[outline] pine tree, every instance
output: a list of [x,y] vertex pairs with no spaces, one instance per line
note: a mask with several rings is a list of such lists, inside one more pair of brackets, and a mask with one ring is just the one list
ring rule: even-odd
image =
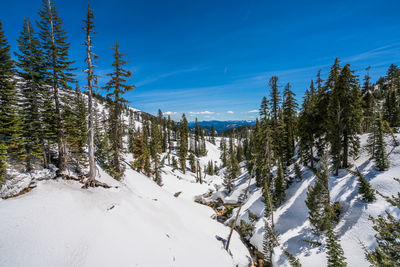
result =
[[362,97],[363,119],[362,128],[363,132],[369,132],[372,124],[374,115],[373,112],[375,103],[375,99],[373,93],[373,87],[370,82],[371,77],[370,77],[369,73],[370,67],[366,68],[367,73],[364,77],[364,83],[362,89]]
[[110,162],[109,158],[110,152],[110,145],[108,135],[109,130],[108,129],[108,121],[104,109],[101,115],[97,108],[97,102],[95,98],[94,107],[95,105],[94,126],[95,130],[94,141],[94,146],[96,147],[95,152],[95,157],[100,164],[101,164],[103,168],[108,170],[109,162]]
[[154,117],[151,122],[151,135],[150,148],[150,152],[152,159],[154,167],[154,173],[155,175],[154,180],[157,184],[161,186],[162,184],[162,180],[160,170],[161,166],[160,165],[160,153],[162,152],[161,141],[161,137],[157,122],[158,122]]
[[202,129],[201,125],[199,128],[200,128],[200,138],[199,151],[199,155],[202,156],[206,156],[207,154],[206,144],[204,132],[206,132]]
[[306,92],[299,117],[298,128],[297,130],[299,135],[299,154],[301,158],[304,165],[309,165],[314,169],[314,149],[317,145],[317,141],[321,140],[318,136],[320,131],[319,126],[317,104],[318,100],[316,95],[311,92],[315,91],[313,81],[311,81],[310,90],[306,90]]
[[385,140],[384,123],[382,115],[377,115],[374,121],[372,126],[372,130],[368,138],[367,144],[370,156],[374,161],[377,169],[381,171],[386,170],[389,166],[389,161],[385,150],[386,144]]
[[343,267],[347,266],[346,262],[345,261],[344,252],[341,246],[337,236],[335,232],[333,231],[332,227],[329,227],[327,234],[327,254],[328,262],[327,266],[330,267]]
[[179,148],[179,158],[181,169],[181,170],[184,174],[186,171],[186,158],[188,151],[188,131],[187,120],[185,114],[183,114],[182,119],[180,122],[179,127],[179,139],[180,143]]
[[189,163],[191,171],[191,172],[195,173],[196,171],[196,164],[195,157],[193,153],[190,153],[189,159]]
[[283,98],[283,102],[282,106],[283,112],[284,133],[283,152],[285,165],[288,166],[291,164],[291,160],[294,155],[295,149],[295,145],[296,133],[295,135],[296,127],[296,115],[298,107],[295,99],[295,95],[292,91],[289,82],[284,89]]
[[331,119],[327,116],[328,114],[329,103],[331,102],[332,91],[333,91],[339,77],[341,70],[340,62],[339,58],[336,58],[334,63],[331,67],[328,77],[324,85],[322,85],[321,73],[319,69],[316,82],[317,86],[317,91],[315,95],[311,89],[311,98],[316,98],[312,100],[314,105],[313,112],[315,113],[313,117],[313,121],[314,125],[313,130],[312,128],[315,141],[314,141],[318,155],[322,156],[327,146],[328,141],[329,142],[327,133],[329,132],[329,123]]
[[232,191],[233,187],[233,179],[231,166],[228,166],[225,171],[224,174],[223,181],[223,185],[228,193],[229,195]]
[[43,58],[40,43],[28,18],[25,18],[22,30],[18,39],[18,48],[19,52],[14,54],[18,57],[17,67],[19,67],[18,76],[22,78],[21,87],[22,99],[20,100],[22,107],[21,112],[23,124],[23,135],[26,142],[25,148],[27,153],[26,162],[26,167],[28,171],[37,163],[42,159],[45,167],[48,167],[47,158],[45,154],[43,132],[42,128],[41,111],[43,108],[43,102],[41,99],[43,84],[43,74],[44,70],[43,63]]
[[384,98],[383,105],[383,119],[389,123],[391,127],[396,127],[400,126],[400,70],[398,66],[392,64],[389,68],[382,87],[383,92],[382,97]]
[[263,200],[265,205],[264,218],[265,216],[268,220],[270,217],[272,226],[274,225],[273,214],[274,209],[273,205],[273,201],[271,192],[267,182],[264,183],[263,192]]
[[273,192],[274,198],[274,203],[276,207],[279,207],[281,205],[285,198],[285,185],[284,172],[282,167],[282,163],[279,159],[278,164],[278,170],[277,175],[275,179],[275,184],[274,182],[275,187]]
[[329,189],[329,172],[326,152],[323,156],[322,162],[320,165],[321,169],[311,169],[316,177],[316,180],[313,186],[308,187],[307,197],[305,202],[309,210],[309,220],[313,228],[317,232],[324,232],[330,227],[331,223],[331,211]]
[[272,267],[273,266],[272,262],[272,258],[274,253],[274,248],[279,245],[277,239],[277,235],[273,228],[267,220],[264,220],[264,229],[263,244],[264,262],[264,266]]
[[134,134],[132,152],[135,159],[134,164],[134,168],[139,172],[144,172],[145,167],[148,156],[149,158],[149,153],[144,140],[144,136],[142,132],[138,131]]
[[[387,210],[385,216],[380,215],[376,218],[370,217],[370,219],[374,224],[373,228],[377,233],[375,236],[378,245],[374,250],[370,251],[366,251],[366,257],[369,262],[374,266],[383,266],[387,267],[392,266],[400,266],[400,221],[398,218],[388,211]],[[400,208],[400,193],[398,193],[397,196],[393,196],[389,197],[381,195],[389,203],[394,207]],[[399,179],[395,180],[400,183]]]
[[85,165],[84,163],[86,160],[86,156],[84,148],[86,143],[87,135],[87,126],[86,119],[87,113],[86,104],[84,100],[77,84],[74,96],[70,95],[72,105],[65,105],[63,111],[62,115],[64,123],[64,128],[66,145],[68,148],[65,155],[67,159],[67,161],[74,164],[77,172],[80,172],[81,165]]
[[200,129],[198,124],[198,120],[196,116],[195,122],[194,139],[194,151],[195,155],[199,157],[200,156],[199,141],[200,133]]
[[269,82],[269,86],[271,90],[270,95],[270,99],[269,103],[271,112],[271,117],[272,139],[272,148],[274,152],[274,155],[275,159],[276,159],[281,156],[282,149],[281,146],[281,133],[279,117],[280,108],[281,100],[280,93],[278,87],[278,77],[274,76],[270,78]]
[[238,162],[242,162],[244,155],[243,148],[240,140],[238,140],[238,144],[236,148],[236,157]]
[[213,124],[211,124],[210,133],[210,138],[211,136],[210,142],[215,145],[216,143],[215,136],[216,132]]
[[123,66],[129,62],[122,59],[126,54],[121,54],[119,48],[118,40],[113,48],[114,54],[113,53],[114,60],[112,64],[114,71],[107,75],[111,78],[104,88],[112,92],[107,95],[107,97],[113,98],[112,101],[110,113],[111,125],[111,129],[110,138],[111,136],[113,158],[112,162],[113,170],[113,176],[116,180],[120,180],[123,174],[123,170],[121,164],[121,153],[123,148],[122,144],[123,126],[123,122],[121,118],[121,112],[122,106],[128,102],[127,100],[123,98],[123,94],[134,89],[136,86],[126,84],[128,78],[132,76],[131,72],[123,69]]
[[240,167],[236,156],[233,138],[231,135],[229,142],[229,164],[230,174],[232,178],[235,178],[239,176],[240,174]]
[[339,167],[348,168],[348,157],[357,155],[359,147],[359,139],[357,135],[360,131],[362,110],[361,103],[361,95],[358,83],[358,81],[349,67],[349,65],[345,65],[341,71],[336,83],[331,94],[328,108],[329,124],[328,138],[331,145],[331,153],[336,175],[338,175]]
[[375,193],[370,184],[365,178],[364,176],[358,168],[356,165],[356,169],[357,170],[353,171],[349,169],[348,171],[353,175],[357,176],[360,184],[358,192],[362,199],[368,202],[372,202],[375,201],[376,197],[375,198]]
[[223,167],[227,166],[228,162],[227,158],[227,154],[226,141],[224,137],[222,137],[221,140],[220,145],[221,155],[222,167]]
[[39,35],[42,42],[42,46],[44,54],[44,64],[46,67],[46,83],[51,86],[55,106],[53,120],[51,123],[56,132],[58,148],[58,168],[57,173],[62,174],[66,168],[66,160],[64,123],[62,117],[62,103],[60,90],[69,88],[68,83],[73,81],[72,78],[73,76],[71,72],[73,69],[69,66],[73,63],[68,60],[69,50],[69,44],[66,40],[66,33],[62,26],[62,20],[59,16],[54,4],[51,0],[42,0],[42,10],[39,11],[40,21],[38,24],[40,29]]
[[253,166],[256,178],[256,182],[258,186],[262,187],[266,181],[270,187],[272,183],[271,167],[273,163],[273,134],[270,128],[270,119],[269,121],[270,114],[268,111],[267,101],[265,97],[264,97],[261,104],[260,112],[261,120],[261,124],[257,119],[251,138],[251,153],[254,158],[254,166]]

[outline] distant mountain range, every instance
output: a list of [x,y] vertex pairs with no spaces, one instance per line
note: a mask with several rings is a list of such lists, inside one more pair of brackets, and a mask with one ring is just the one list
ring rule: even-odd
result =
[[[202,127],[204,129],[210,130],[212,124],[213,125],[214,125],[215,130],[219,133],[223,132],[223,131],[242,126],[251,126],[255,125],[255,121],[249,120],[226,121],[221,121],[213,120],[211,121],[202,121],[198,122],[198,125]],[[188,125],[189,128],[194,128],[195,126],[195,122],[189,122]]]

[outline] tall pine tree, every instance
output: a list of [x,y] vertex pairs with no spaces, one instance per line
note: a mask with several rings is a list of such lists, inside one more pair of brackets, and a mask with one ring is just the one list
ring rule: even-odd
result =
[[127,79],[131,77],[132,73],[122,68],[129,62],[122,59],[127,54],[121,54],[119,48],[118,40],[113,48],[114,54],[113,53],[114,60],[112,64],[114,71],[107,75],[111,78],[104,88],[111,92],[107,96],[113,99],[112,100],[110,115],[111,128],[110,137],[112,145],[112,155],[113,176],[116,180],[120,180],[123,174],[123,170],[121,164],[121,154],[123,147],[122,141],[123,131],[123,121],[121,117],[122,106],[128,102],[123,96],[126,92],[133,90],[136,86],[127,84]]
[[57,173],[61,174],[65,171],[66,167],[65,134],[64,123],[62,116],[63,103],[61,99],[62,95],[60,91],[69,88],[68,83],[73,81],[71,72],[73,69],[71,67],[72,61],[68,60],[69,54],[69,48],[70,44],[66,41],[66,33],[62,26],[62,20],[59,16],[54,4],[51,0],[42,0],[42,8],[39,12],[40,20],[38,24],[41,32],[39,34],[41,41],[44,54],[44,61],[46,68],[46,83],[51,86],[53,97],[53,101],[55,105],[54,110],[54,114],[52,123],[57,136],[58,152],[58,168]]
[[28,171],[32,168],[32,165],[38,162],[42,159],[46,168],[48,166],[47,159],[48,158],[45,154],[43,134],[42,126],[41,113],[43,109],[42,93],[43,87],[43,71],[44,73],[43,59],[40,42],[34,32],[33,26],[31,24],[29,18],[26,18],[19,38],[18,39],[18,52],[14,54],[18,57],[17,65],[19,69],[18,76],[22,79],[20,88],[22,95],[21,104],[23,107],[22,111],[23,129],[23,135],[26,141],[26,152],[27,150],[26,164]]

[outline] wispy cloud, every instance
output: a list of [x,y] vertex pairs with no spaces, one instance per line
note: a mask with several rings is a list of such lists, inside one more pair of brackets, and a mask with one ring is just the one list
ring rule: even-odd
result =
[[201,70],[202,68],[198,67],[194,67],[192,68],[182,69],[169,72],[160,74],[156,76],[140,81],[136,83],[136,85],[137,87],[152,83],[164,78],[183,73],[187,73]]
[[234,112],[232,111],[227,111],[228,114],[234,114]]
[[167,112],[163,112],[163,115],[177,115],[180,113],[176,112],[168,111]]
[[343,60],[341,61],[350,62],[360,61],[372,58],[377,56],[381,56],[381,55],[393,53],[393,51],[397,51],[398,49],[398,44],[394,44],[396,45],[388,45],[379,47],[362,53],[358,54],[345,58],[341,59]]
[[248,111],[248,113],[258,113],[260,111],[258,110],[252,110]]
[[199,112],[189,112],[190,115],[210,115],[215,113],[216,112],[206,111],[201,111]]

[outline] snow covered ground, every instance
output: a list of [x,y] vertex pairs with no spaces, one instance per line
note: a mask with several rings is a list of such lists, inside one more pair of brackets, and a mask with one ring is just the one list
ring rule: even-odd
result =
[[246,248],[241,242],[239,236],[235,233],[230,250],[233,256],[229,255],[224,248],[223,240],[228,236],[229,228],[210,218],[214,213],[212,209],[184,198],[176,198],[170,193],[157,185],[147,177],[127,168],[126,177],[122,183],[117,182],[101,171],[101,180],[114,187],[110,189],[92,188],[87,190],[81,189],[81,184],[74,181],[48,180],[38,182],[37,188],[28,193],[18,197],[0,201],[0,266],[186,266],[248,266],[250,257]]

